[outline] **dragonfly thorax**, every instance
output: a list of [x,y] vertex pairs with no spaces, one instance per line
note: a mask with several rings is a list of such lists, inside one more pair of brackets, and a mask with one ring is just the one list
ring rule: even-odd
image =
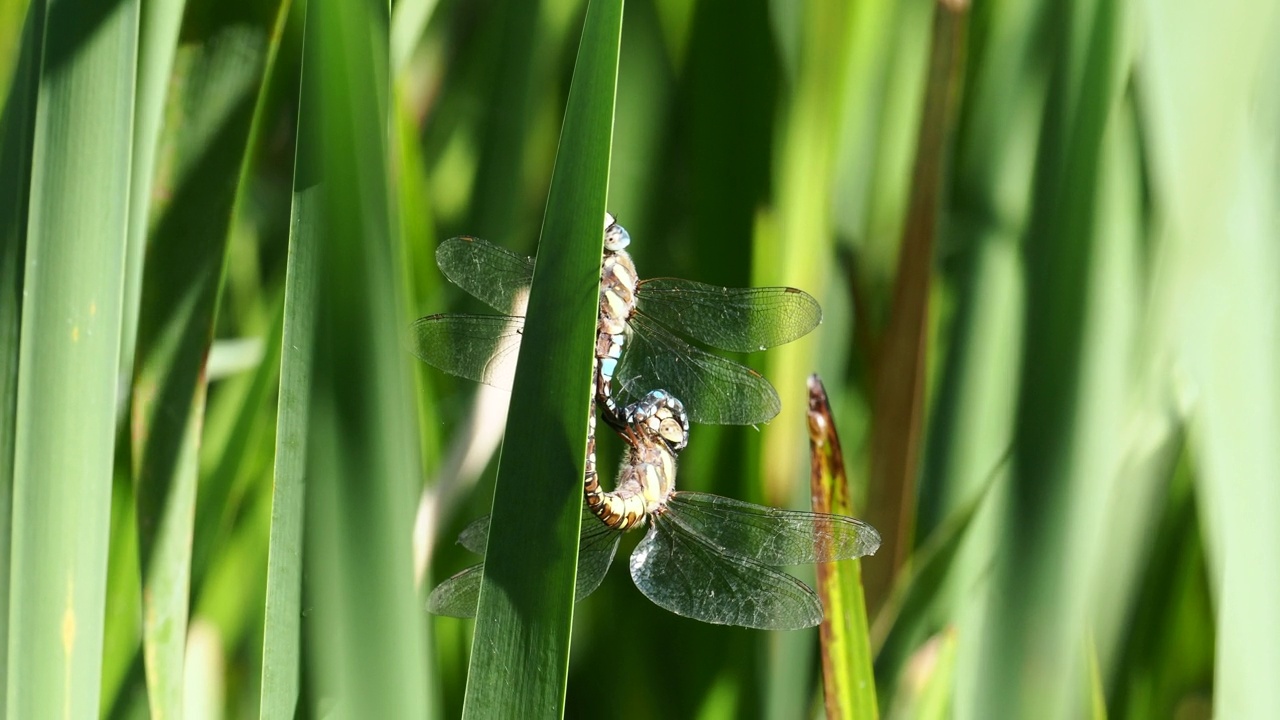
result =
[[599,362],[596,377],[596,396],[607,412],[611,425],[618,427],[623,421],[623,414],[612,398],[610,387],[621,358],[628,331],[628,324],[636,310],[636,297],[639,281],[635,266],[629,254],[623,249],[630,241],[628,232],[614,222],[613,216],[606,213],[605,251],[601,266],[598,321],[595,355]]
[[638,280],[635,265],[629,254],[624,251],[606,254],[602,262],[600,290],[600,313],[599,324],[601,332],[611,334],[619,334],[625,331],[627,322],[635,311]]

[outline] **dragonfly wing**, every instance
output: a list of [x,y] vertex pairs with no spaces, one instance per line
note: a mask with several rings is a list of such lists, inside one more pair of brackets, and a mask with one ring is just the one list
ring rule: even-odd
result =
[[681,491],[672,494],[667,501],[669,521],[678,524],[688,532],[704,538],[722,551],[769,565],[792,565],[835,561],[873,554],[880,546],[880,536],[873,527],[853,518],[837,515],[771,508],[711,494]]
[[483,563],[470,567],[449,578],[436,587],[430,594],[427,601],[427,610],[433,614],[453,617],[466,618],[474,617],[477,612],[480,588],[483,572]]
[[447,373],[504,389],[511,389],[525,318],[490,315],[439,314],[418,319],[410,325],[407,342],[410,351],[421,360]]
[[575,599],[579,601],[595,591],[600,585],[613,561],[622,534],[608,527],[593,514],[587,512],[582,521]]
[[473,521],[466,526],[459,535],[457,543],[471,552],[481,555],[485,555],[491,516],[485,515]]
[[822,605],[815,592],[800,580],[748,558],[722,554],[710,543],[669,520],[666,513],[653,516],[650,529],[631,556],[630,571],[637,588],[654,603],[676,614],[705,622],[761,629],[798,629],[817,625],[823,618]]
[[745,288],[725,288],[683,279],[659,278],[641,282],[637,294],[637,305],[640,312],[680,334],[719,349],[738,352],[755,352],[790,342],[812,331],[822,320],[821,308],[815,299],[805,292],[789,287]]
[[[605,525],[584,506],[580,539],[575,600],[581,600],[596,590],[603,581],[616,553],[621,534]],[[486,515],[468,524],[459,535],[458,543],[468,550],[483,555],[487,544],[491,516]]]
[[692,422],[723,425],[753,425],[768,422],[780,412],[780,400],[772,385],[756,371],[738,363],[700,350],[672,335],[668,330],[640,315],[631,318],[631,338],[615,373],[616,391],[620,404],[631,402],[660,387],[682,401]]
[[468,236],[458,236],[442,242],[437,249],[436,256],[438,266],[446,278],[474,297],[500,312],[509,313],[523,311],[515,308],[517,299],[526,293],[533,277],[534,259],[518,254],[479,238]]

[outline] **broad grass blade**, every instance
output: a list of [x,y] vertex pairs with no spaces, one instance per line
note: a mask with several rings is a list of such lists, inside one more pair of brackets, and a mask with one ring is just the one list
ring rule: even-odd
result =
[[[425,717],[428,703],[424,611],[413,584],[410,538],[419,466],[409,371],[411,359],[401,350],[400,331],[408,319],[402,316],[401,278],[388,170],[390,114],[388,5],[370,0],[308,0],[304,32],[303,91],[294,179],[295,221],[321,220],[316,226],[299,225],[291,240],[310,244],[316,269],[309,295],[291,299],[305,313],[309,299],[314,331],[309,347],[285,349],[311,358],[308,406],[291,405],[289,412],[307,411],[305,462],[305,552],[307,592],[314,602],[314,621],[307,625],[310,701],[317,710],[332,697],[352,717]],[[285,357],[289,388],[299,387],[306,361]],[[276,472],[297,472],[293,461]],[[301,271],[295,281],[308,282]]]
[[14,437],[11,565],[8,652],[6,708],[10,717],[89,717],[99,711],[110,498],[118,397],[121,328],[139,10],[137,2],[126,0],[74,8],[68,3],[40,3],[31,11],[46,20],[34,130],[25,256]]
[[588,8],[570,92],[541,236],[494,499],[491,526],[464,708],[465,717],[558,717],[563,714],[573,606],[592,366],[592,353],[622,15],[622,0],[592,0]]
[[154,230],[144,269],[133,400],[133,434],[139,551],[143,585],[144,653],[152,715],[171,718],[181,713],[186,631],[190,593],[193,531],[200,441],[207,387],[205,364],[213,337],[216,308],[222,282],[231,219],[242,187],[255,110],[262,91],[273,36],[269,7],[247,15],[223,4],[199,25],[199,34],[183,46],[183,82],[179,85],[185,122],[172,130],[173,160],[172,196]]

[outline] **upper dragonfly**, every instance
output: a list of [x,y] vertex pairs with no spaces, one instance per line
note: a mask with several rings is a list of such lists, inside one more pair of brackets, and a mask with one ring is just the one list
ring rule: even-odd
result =
[[[685,341],[680,336],[723,350],[748,353],[784,344],[805,335],[821,322],[821,308],[813,297],[792,287],[725,288],[682,279],[664,278],[640,280],[627,248],[631,236],[606,212],[597,335],[595,393],[609,423],[619,430],[627,425],[626,409],[649,388],[661,387],[684,399],[691,421],[711,424],[752,425],[767,422],[779,413],[780,401],[774,388],[759,373],[736,362],[706,352]],[[411,327],[411,349],[417,357],[445,372],[493,385],[508,386],[510,375],[501,371],[518,350],[524,318],[516,316],[441,314],[418,319]],[[437,263],[447,279],[500,312],[511,312],[532,281],[535,261],[475,237],[463,236],[448,239],[437,248]],[[617,398],[611,386],[614,378],[618,379]]]
[[[811,588],[777,567],[849,559],[876,552],[881,540],[874,528],[852,518],[837,515],[776,509],[709,494],[675,490],[676,455],[688,442],[688,419],[679,400],[657,389],[628,409],[630,421],[622,434],[628,446],[614,491],[602,491],[597,478],[594,453],[594,422],[591,427],[584,490],[586,500],[582,524],[575,598],[580,599],[598,588],[612,562],[622,533],[648,524],[648,531],[630,557],[630,573],[636,587],[654,603],[672,612],[705,622],[763,629],[797,629],[816,625],[823,619],[822,603]],[[428,609],[437,614],[468,617],[476,613],[483,568],[480,563],[442,582],[428,598]],[[487,545],[488,517],[470,524],[458,540],[467,549],[483,554]]]

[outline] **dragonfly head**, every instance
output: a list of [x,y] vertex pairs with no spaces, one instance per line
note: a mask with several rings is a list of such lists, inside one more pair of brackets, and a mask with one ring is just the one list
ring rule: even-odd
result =
[[616,252],[624,249],[630,244],[630,237],[628,232],[621,226],[617,224],[616,219],[611,213],[606,212],[605,217],[605,231],[604,246],[607,251],[612,252]]
[[687,445],[689,432],[689,421],[681,401],[662,390],[652,390],[642,399],[630,408],[629,423],[635,434],[645,437],[660,439],[674,452],[680,451]]

